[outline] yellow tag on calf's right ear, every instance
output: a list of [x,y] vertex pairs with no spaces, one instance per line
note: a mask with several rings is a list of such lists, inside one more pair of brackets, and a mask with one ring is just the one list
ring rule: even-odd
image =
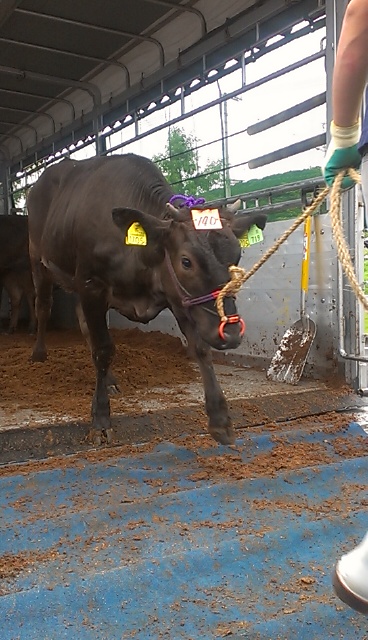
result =
[[252,225],[248,231],[243,234],[239,239],[240,245],[242,248],[246,248],[252,245],[263,241],[263,234],[261,229],[255,225]]
[[127,230],[127,234],[125,240],[125,245],[146,246],[147,244],[147,238],[146,233],[142,227],[139,222],[133,222]]

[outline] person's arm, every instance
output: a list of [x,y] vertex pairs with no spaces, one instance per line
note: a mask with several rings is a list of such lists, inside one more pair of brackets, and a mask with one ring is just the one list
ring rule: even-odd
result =
[[[368,0],[350,0],[345,13],[338,43],[332,81],[332,121],[330,127],[331,138],[322,169],[326,182],[331,187],[337,175],[343,169],[360,167],[361,157],[358,150],[358,145],[360,134],[360,113],[365,85],[368,77]],[[350,177],[345,176],[341,185],[343,189],[352,187],[355,183]]]
[[344,17],[337,50],[333,74],[332,91],[332,118],[335,124],[340,127],[349,127],[355,124],[359,117],[364,90],[368,75],[368,0],[351,0],[347,7]]

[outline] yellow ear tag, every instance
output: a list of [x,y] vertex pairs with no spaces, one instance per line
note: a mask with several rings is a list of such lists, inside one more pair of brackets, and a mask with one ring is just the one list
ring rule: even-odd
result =
[[242,248],[246,248],[252,245],[263,241],[263,234],[261,229],[260,229],[255,224],[251,226],[249,230],[244,233],[239,239],[240,245]]
[[125,240],[125,245],[147,246],[147,237],[145,232],[143,228],[139,222],[133,222],[127,230],[127,234]]

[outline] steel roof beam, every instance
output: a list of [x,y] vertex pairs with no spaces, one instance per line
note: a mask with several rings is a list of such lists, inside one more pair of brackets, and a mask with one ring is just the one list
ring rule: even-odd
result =
[[21,154],[22,152],[22,155],[24,151],[23,144],[21,138],[13,134],[2,133],[1,131],[0,136],[2,137],[19,140],[18,141],[20,145]]
[[[20,77],[22,79],[26,79],[37,80],[61,85],[65,87],[73,87],[87,92],[91,96],[96,107],[100,107],[102,102],[101,93],[98,87],[92,83],[87,81],[78,81],[40,73],[32,71],[26,71],[6,66],[0,65],[0,73],[4,73]],[[38,111],[35,113],[42,113]]]
[[174,10],[183,12],[192,13],[198,17],[201,23],[202,32],[202,36],[206,35],[207,31],[207,24],[203,13],[199,10],[193,7],[185,5],[176,4],[167,0],[146,0],[147,3],[161,5]]
[[154,44],[159,49],[160,62],[160,66],[163,67],[165,63],[165,55],[164,48],[160,41],[150,36],[142,35],[118,29],[108,28],[76,20],[53,16],[45,13],[32,11],[27,9],[16,8],[13,13],[21,13],[21,14],[34,16],[46,19],[55,22],[81,27],[87,29],[109,34],[122,36]]
[[[21,124],[8,121],[4,120],[0,120],[0,125],[12,125],[15,127],[19,128],[23,127],[33,131],[33,132],[35,136],[35,143],[36,145],[38,141],[38,137],[36,128],[28,124],[22,123]],[[0,135],[3,135],[3,132],[0,132]]]
[[[79,117],[75,122],[65,126],[62,131],[60,130],[38,142],[38,145],[33,148],[27,148],[28,158],[27,156],[26,165],[30,157],[32,156],[30,163],[37,162],[43,159],[48,155],[64,147],[68,147],[72,144],[76,145],[77,142],[81,139],[91,138],[91,143],[93,143],[93,138],[96,134],[93,128],[93,123],[92,121],[88,123],[84,122],[83,117]],[[50,149],[45,156],[43,152],[45,148]],[[16,163],[23,164],[23,159],[18,159]],[[50,151],[53,146],[54,150]],[[81,146],[86,146],[85,144]]]
[[0,145],[0,153],[5,161],[9,162],[10,161],[10,157],[8,149],[2,145]]
[[123,63],[113,59],[105,59],[76,52],[72,52],[64,49],[58,49],[44,45],[35,44],[23,41],[18,41],[10,38],[0,37],[0,42],[4,43],[41,51],[46,51],[52,53],[68,56],[68,57],[81,59],[93,62],[97,62],[103,65],[117,66],[124,71],[126,81],[128,88],[130,85],[130,76],[129,71]]
[[54,97],[42,94],[38,94],[27,92],[17,90],[13,90],[1,88],[0,90],[2,93],[6,93],[14,95],[17,95],[28,98],[34,98],[43,100],[48,99],[52,102],[58,102],[66,104],[71,109],[72,115],[72,119],[76,119],[76,114],[74,104],[70,101],[64,98]]
[[57,132],[56,131],[56,128],[54,118],[49,114],[50,113],[37,111],[35,112],[31,110],[20,108],[11,107],[7,107],[0,105],[0,110],[10,111],[18,113],[27,113],[29,114],[43,116],[47,118],[51,121],[52,125],[53,133]]

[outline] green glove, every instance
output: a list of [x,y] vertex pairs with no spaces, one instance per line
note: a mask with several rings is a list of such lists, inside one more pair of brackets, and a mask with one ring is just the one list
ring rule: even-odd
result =
[[[358,122],[350,127],[339,127],[332,120],[330,128],[331,138],[328,146],[322,170],[323,175],[328,186],[332,186],[337,174],[343,169],[352,168],[359,169],[361,162],[361,156],[358,150],[358,144],[360,136],[360,119]],[[355,181],[348,176],[345,176],[342,182],[342,189],[349,189],[355,185]]]

